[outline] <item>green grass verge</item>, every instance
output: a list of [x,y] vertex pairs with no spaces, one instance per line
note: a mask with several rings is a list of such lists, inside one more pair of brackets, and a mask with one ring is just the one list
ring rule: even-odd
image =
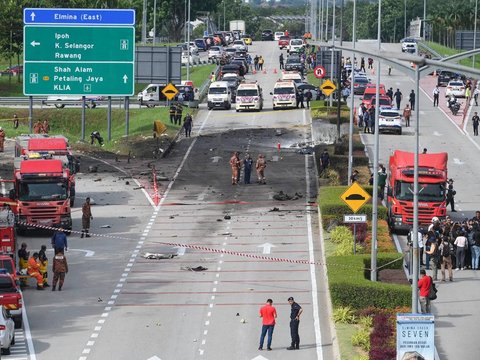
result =
[[0,96],[3,97],[11,96],[16,97],[23,96],[23,76],[8,76],[2,75],[4,76],[0,76]]
[[[463,50],[460,50],[452,48],[447,47],[434,42],[426,42],[426,45],[433,49],[434,50],[441,55],[445,56],[449,56],[457,54],[463,52]],[[472,58],[466,58],[468,59],[463,59],[458,62],[460,64],[468,67],[472,67]],[[480,68],[480,56],[478,55],[477,54],[475,64],[475,68]]]
[[357,332],[358,326],[353,324],[349,324],[337,323],[335,325],[340,349],[341,359],[344,360],[353,360],[358,357],[364,354],[360,348],[352,345],[351,337]]
[[[69,139],[71,144],[74,144],[81,139],[81,109],[64,108],[64,109],[49,108],[47,109],[34,109],[33,115],[34,121],[38,120],[42,121],[46,119],[49,121],[51,129],[50,134],[61,134],[65,136]],[[169,120],[168,107],[156,107],[147,109],[131,109],[129,121],[129,140],[134,141],[143,138],[152,138],[153,130],[153,121],[158,120],[162,121],[167,127],[167,134],[173,136],[179,129],[179,125],[172,125]],[[89,141],[89,136],[92,131],[98,130],[105,139],[105,149],[110,150],[114,150],[119,142],[124,142],[125,128],[125,111],[118,109],[112,109],[112,142],[107,142],[107,108],[86,109],[86,140]],[[20,109],[2,108],[0,123],[5,130],[8,138],[13,138],[21,134],[29,133],[28,120],[28,109]],[[12,122],[13,114],[17,114],[21,121],[19,128],[15,130]],[[184,115],[192,110],[190,109],[184,109]]]

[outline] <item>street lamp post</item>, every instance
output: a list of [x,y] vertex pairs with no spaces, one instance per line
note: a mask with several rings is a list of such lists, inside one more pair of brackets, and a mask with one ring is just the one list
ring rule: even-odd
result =
[[[352,36],[353,48],[354,50],[352,56],[352,73],[350,95],[351,96],[350,103],[350,112],[349,135],[349,145],[348,168],[348,173],[349,185],[352,174],[353,168],[353,126],[354,98],[355,62],[355,54],[356,32],[356,0],[353,0],[353,25]],[[356,239],[353,240],[356,241]]]
[[426,41],[425,34],[426,36],[426,4],[427,0],[424,0],[424,5],[423,22],[423,40]]
[[[478,4],[478,0],[476,0],[475,3],[475,12],[474,29],[473,48],[474,49],[476,49],[476,45],[477,29],[477,18]],[[473,55],[472,62],[472,67],[475,68],[475,55]]]
[[404,38],[408,37],[407,36],[407,16],[406,12],[407,10],[406,1],[408,0],[404,0]]
[[157,0],[154,0],[154,6],[153,23],[153,37],[152,41],[153,45],[155,45],[156,31],[156,16]]
[[190,60],[191,56],[190,45],[190,18],[191,8],[191,4],[190,0],[188,0],[188,12],[187,31],[187,51],[188,55],[186,76],[186,80],[190,80]]
[[146,32],[147,24],[146,26],[147,18],[147,0],[143,0],[142,19],[142,42],[145,46],[146,42],[146,36],[147,38]]

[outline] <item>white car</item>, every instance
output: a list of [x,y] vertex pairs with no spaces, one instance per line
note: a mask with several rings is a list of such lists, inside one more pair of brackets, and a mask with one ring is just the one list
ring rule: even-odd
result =
[[[66,104],[62,102],[65,101],[69,105],[82,105],[82,96],[70,95],[52,95],[47,97],[46,105],[51,105],[52,101],[56,108],[64,108]],[[90,95],[92,96],[85,96],[86,106],[93,109],[97,106],[97,101],[101,101],[106,98],[103,96]]]
[[182,52],[182,56],[181,60],[182,64],[187,64],[188,62],[191,64],[199,64],[200,62],[200,58],[198,54],[192,53],[191,52],[190,57],[187,52]]
[[0,317],[0,338],[1,348],[2,354],[10,355],[10,350],[11,346],[15,344],[15,327],[14,322],[10,315],[3,305],[1,306]]
[[285,35],[284,32],[275,32],[274,35],[274,40],[276,41],[280,40],[280,37]]
[[402,120],[400,115],[398,111],[393,109],[384,109],[382,108],[379,114],[379,133],[384,132],[389,132],[396,133],[400,136],[402,133]]
[[[196,54],[198,54],[199,50],[195,43],[196,42],[192,42],[188,43],[190,44],[190,52]],[[187,43],[184,44],[187,45]]]
[[289,44],[288,49],[289,53],[298,52],[302,50],[304,48],[305,44],[303,40],[301,39],[291,39]]
[[453,95],[456,97],[465,97],[465,84],[460,80],[450,80],[446,88],[445,95],[447,97]]
[[405,38],[401,40],[402,52],[415,53],[413,54],[417,53],[417,49],[418,49],[416,40],[412,38]]
[[247,51],[247,47],[244,41],[245,40],[235,40],[232,45],[232,47],[240,51]]
[[221,58],[224,53],[223,47],[219,46],[212,46],[208,51],[208,58],[211,59]]

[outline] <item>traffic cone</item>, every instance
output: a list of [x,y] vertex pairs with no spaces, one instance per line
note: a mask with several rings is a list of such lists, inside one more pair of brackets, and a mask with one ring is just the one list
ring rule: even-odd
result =
[[253,74],[256,74],[257,73],[255,67],[253,70]]
[[278,73],[276,68],[275,67],[273,73],[276,74]]
[[262,73],[264,74],[268,74],[267,73],[266,69],[263,69]]
[[375,68],[372,67],[371,72],[372,75],[375,75]]

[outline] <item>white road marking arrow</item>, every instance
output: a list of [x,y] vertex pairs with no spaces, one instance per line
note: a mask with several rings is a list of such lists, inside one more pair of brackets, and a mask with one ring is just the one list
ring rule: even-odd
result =
[[217,156],[213,156],[215,157],[211,157],[213,163],[218,163],[218,161],[223,157]]
[[444,135],[436,131],[434,131],[433,134],[435,136],[437,136],[440,137]]
[[151,357],[146,360],[161,360],[159,357],[155,356]]
[[464,162],[457,158],[453,158],[453,160],[454,164],[459,165],[463,165],[464,163]]
[[178,249],[177,251],[177,255],[180,256],[181,256],[185,255],[186,249],[185,247],[174,247]]
[[[68,248],[68,252],[75,251],[83,252],[85,253],[85,257],[90,257],[94,256],[95,252],[95,251],[90,250],[78,249],[72,249]],[[52,249],[47,249],[47,251],[51,252],[55,251]]]
[[277,162],[279,160],[279,156],[275,155],[276,156],[272,156],[272,161]]
[[124,74],[123,79],[124,83],[127,83],[128,77],[126,74]]
[[276,247],[272,244],[268,243],[264,243],[264,244],[258,246],[258,247],[262,247],[263,249],[263,254],[270,254],[271,252],[271,248]]
[[40,45],[41,43],[34,40],[35,41],[33,41],[29,44],[32,44],[30,45],[34,47]]
[[257,356],[251,359],[254,360],[268,360],[268,359],[260,355]]
[[31,19],[31,21],[35,21],[35,17],[36,15],[33,11],[30,15]]

